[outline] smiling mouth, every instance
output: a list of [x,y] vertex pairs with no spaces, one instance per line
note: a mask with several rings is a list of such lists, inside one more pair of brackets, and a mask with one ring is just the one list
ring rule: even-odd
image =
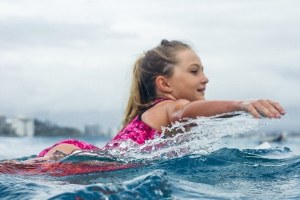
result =
[[197,89],[198,92],[204,93],[205,92],[205,88],[201,89]]

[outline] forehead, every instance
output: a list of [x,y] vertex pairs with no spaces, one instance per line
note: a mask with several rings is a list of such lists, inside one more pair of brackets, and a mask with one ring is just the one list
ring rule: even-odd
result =
[[192,50],[188,49],[183,49],[185,50],[181,50],[176,53],[176,57],[178,62],[177,64],[179,65],[188,66],[193,64],[197,64],[201,66],[202,66],[201,60],[200,59],[198,55]]

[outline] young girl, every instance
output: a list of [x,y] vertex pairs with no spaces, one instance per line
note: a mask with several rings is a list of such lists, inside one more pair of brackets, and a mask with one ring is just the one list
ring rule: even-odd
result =
[[[161,134],[162,128],[169,125],[173,122],[186,118],[193,118],[199,116],[213,116],[219,114],[236,111],[243,111],[248,112],[256,118],[263,116],[271,118],[279,118],[286,113],[279,103],[269,100],[231,101],[213,101],[205,100],[205,92],[208,79],[204,72],[204,68],[199,57],[188,45],[179,41],[172,41],[162,40],[160,45],[144,53],[136,62],[133,69],[133,77],[130,95],[124,117],[123,124],[123,129],[104,147],[112,148],[118,145],[120,141],[127,140],[131,140],[139,144],[143,144],[147,140],[153,139],[156,134]],[[76,140],[64,140],[42,151],[38,156],[44,159],[59,158],[71,153],[76,149],[95,150],[99,148],[87,143]]]

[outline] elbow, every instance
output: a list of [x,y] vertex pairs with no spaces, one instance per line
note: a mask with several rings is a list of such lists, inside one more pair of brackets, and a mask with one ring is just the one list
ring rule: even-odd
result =
[[169,120],[171,123],[182,120],[184,118],[185,118],[184,114],[184,110],[182,109],[180,110],[175,112],[170,116]]
[[178,121],[185,118],[187,113],[187,106],[190,102],[187,100],[178,100],[174,106],[168,111],[169,121],[171,123]]

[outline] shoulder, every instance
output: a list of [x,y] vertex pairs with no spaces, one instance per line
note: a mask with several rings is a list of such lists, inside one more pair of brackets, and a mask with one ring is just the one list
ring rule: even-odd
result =
[[179,117],[183,107],[191,102],[185,99],[181,99],[177,100],[166,100],[162,102],[161,102],[157,105],[157,109],[158,109],[165,112],[167,116],[169,122],[177,121],[180,117]]
[[157,106],[161,106],[166,108],[167,109],[174,110],[178,110],[185,106],[187,104],[191,102],[185,99],[180,99],[178,100],[166,100],[159,103],[158,104]]
[[182,99],[178,100],[165,100],[158,103],[154,106],[142,114],[142,121],[154,128],[158,130],[161,130],[161,126],[166,126],[170,124],[170,123],[174,121],[174,117],[178,111],[182,109],[186,104],[190,103],[189,101]]

